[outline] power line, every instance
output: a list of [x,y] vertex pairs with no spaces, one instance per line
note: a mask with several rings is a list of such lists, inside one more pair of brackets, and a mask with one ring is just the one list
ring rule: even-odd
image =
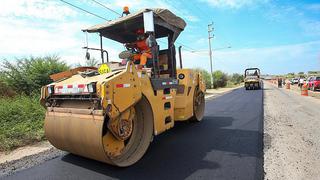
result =
[[175,42],[178,44],[179,44],[184,47],[191,50],[192,51],[198,51],[196,50],[195,49],[183,44],[184,43],[181,43],[177,41]]
[[[198,56],[200,56],[203,57],[197,53],[198,51],[194,49],[193,50],[185,49],[184,50],[194,54]],[[168,44],[167,43],[159,39],[157,41],[163,44],[164,45]],[[186,46],[180,43],[176,42],[176,43],[181,45],[181,46],[185,47]]]
[[110,8],[100,2],[96,0],[90,0],[92,1],[107,9],[112,12],[116,14],[121,16],[121,14]]
[[103,17],[93,13],[89,11],[75,5],[63,0],[60,0],[60,1],[69,5],[80,10],[92,15],[107,21],[111,21]]

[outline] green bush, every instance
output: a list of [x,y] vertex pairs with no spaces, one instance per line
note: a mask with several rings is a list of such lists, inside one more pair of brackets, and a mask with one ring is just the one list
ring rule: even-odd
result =
[[219,70],[215,71],[213,73],[213,84],[214,88],[226,87],[225,86],[227,85],[228,79],[228,75],[225,73]]
[[3,97],[12,97],[16,95],[16,92],[6,84],[0,80],[0,98]]
[[236,73],[235,73],[231,75],[229,79],[230,79],[231,83],[235,84],[239,84],[244,81],[244,76],[240,74]]
[[53,74],[68,70],[69,68],[65,63],[60,61],[59,57],[55,56],[48,56],[44,57],[34,57],[17,59],[16,61],[12,62],[5,60],[1,65],[1,74],[0,79],[4,82],[16,92],[22,94],[30,95],[34,93],[39,93],[42,86],[51,83],[52,81],[49,76]]
[[[214,88],[226,87],[227,85],[231,86],[239,84],[242,82],[243,82],[244,76],[240,74],[236,73],[235,73],[230,76],[227,74],[219,70],[213,72],[214,79],[213,86],[214,84]],[[201,72],[205,81],[206,87],[208,89],[212,88],[211,87],[211,77],[209,72],[205,70],[200,68],[196,68],[195,71],[200,72]]]
[[26,145],[36,141],[39,141],[44,139],[43,125],[44,121],[45,109],[40,105],[38,96],[26,97],[28,96],[19,95],[12,98],[0,98],[0,151],[4,151],[13,149],[17,147]]
[[0,76],[0,151],[5,151],[29,144],[33,142],[44,140],[44,135],[43,126],[45,114],[45,109],[40,104],[39,100],[40,88],[44,85],[46,85],[52,82],[49,76],[53,74],[68,70],[70,68],[63,62],[61,62],[57,56],[49,56],[45,57],[34,57],[18,59],[10,62],[6,60],[1,63]]

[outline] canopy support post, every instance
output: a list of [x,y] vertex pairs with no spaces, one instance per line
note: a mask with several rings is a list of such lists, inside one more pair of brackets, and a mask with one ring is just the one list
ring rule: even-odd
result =
[[104,62],[104,55],[103,52],[104,54],[103,47],[103,41],[101,33],[100,34],[100,44],[101,58],[103,64]]
[[183,67],[182,62],[182,57],[181,52],[182,46],[179,46],[178,50],[179,48],[178,52],[179,50],[179,57],[180,65],[180,69],[184,68]]

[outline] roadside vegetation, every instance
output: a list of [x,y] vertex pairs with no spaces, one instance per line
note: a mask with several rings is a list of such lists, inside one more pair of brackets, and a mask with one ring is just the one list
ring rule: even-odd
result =
[[67,70],[69,68],[65,63],[61,62],[57,56],[48,56],[46,57],[32,57],[19,59],[13,60],[15,61],[4,60],[0,67],[0,151],[6,151],[38,141],[44,140],[43,124],[45,109],[39,104],[40,88],[44,85],[51,83],[49,75]]
[[0,74],[1,72],[0,80],[8,86],[14,91],[20,94],[30,95],[39,93],[42,86],[51,83],[52,81],[49,76],[53,74],[67,70],[69,67],[63,62],[59,61],[59,57],[55,56],[49,56],[45,57],[37,57],[23,58],[12,61],[5,60],[1,65],[1,69]]
[[33,142],[43,140],[44,136],[43,129],[44,109],[39,103],[39,96],[32,96],[18,95],[13,97],[6,97],[0,98],[0,135],[0,150],[3,151],[10,150],[17,147],[32,143]]
[[[214,88],[233,87],[237,86],[244,81],[244,76],[241,74],[235,73],[230,75],[226,73],[219,70],[213,72],[213,84]],[[209,72],[203,69],[198,68],[194,70],[201,72],[206,84],[206,88],[208,89],[211,88],[211,76]]]
[[310,76],[316,76],[320,74],[320,71],[309,71],[307,72],[301,72],[295,73],[293,72],[281,75],[277,75],[280,77],[286,78],[289,79],[302,77],[300,78],[306,78]]

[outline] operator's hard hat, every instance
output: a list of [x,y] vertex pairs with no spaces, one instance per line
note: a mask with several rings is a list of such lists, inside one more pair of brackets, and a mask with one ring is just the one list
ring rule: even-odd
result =
[[144,33],[144,29],[142,28],[138,29],[136,31],[137,36],[138,35],[143,35]]

